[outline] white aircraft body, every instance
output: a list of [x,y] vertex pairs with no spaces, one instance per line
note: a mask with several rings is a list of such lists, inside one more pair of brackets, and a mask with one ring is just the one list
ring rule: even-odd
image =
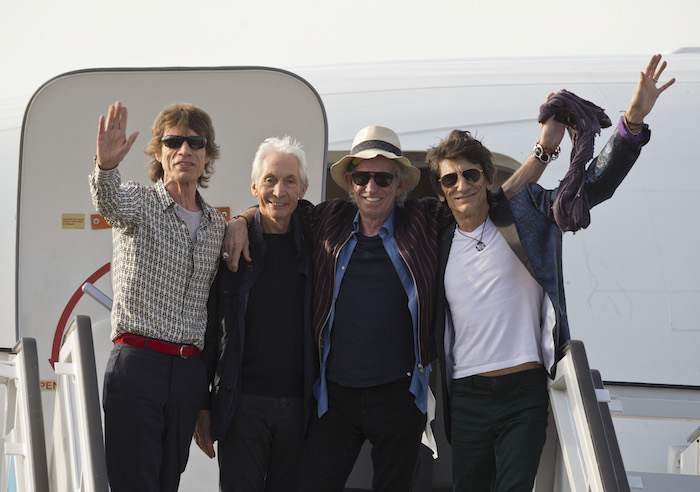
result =
[[[25,107],[22,98],[0,99],[0,143],[7,152],[1,196],[5,233],[0,244],[3,324],[0,346],[12,347],[21,336],[37,339],[47,437],[52,425],[55,374],[53,368],[63,334],[74,315],[88,315],[92,322],[99,386],[109,350],[109,311],[80,289],[88,281],[111,298],[111,235],[92,207],[86,179],[92,166],[98,117],[117,99],[129,107],[129,129],[141,134],[120,168],[123,180],[147,182],[142,151],[149,141],[151,123],[160,109],[170,102],[187,101],[203,107],[212,115],[222,155],[204,199],[230,214],[255,203],[249,189],[251,160],[257,146],[266,136],[290,134],[306,144],[312,182],[307,197],[315,202],[340,193],[326,177],[327,166],[350,149],[356,131],[367,125],[383,125],[396,130],[411,161],[424,168],[424,151],[455,128],[470,130],[498,155],[499,179],[504,180],[531,151],[539,136],[538,111],[548,93],[566,89],[604,108],[614,123],[596,139],[596,154],[610,136],[649,58],[643,57],[601,57],[426,61],[314,67],[286,71],[253,67],[88,70],[61,75],[42,86]],[[700,263],[696,258],[700,235],[694,204],[700,202],[700,166],[693,143],[700,102],[700,50],[683,50],[663,57],[669,64],[663,78],[675,76],[678,82],[663,94],[647,120],[653,133],[635,166],[612,198],[592,210],[588,229],[564,237],[564,265],[571,338],[584,341],[590,366],[599,370],[613,395],[614,423],[626,469],[639,472],[678,472],[677,460],[700,423],[700,325],[697,320],[700,303]],[[193,445],[180,490],[216,490],[217,466]],[[449,454],[439,413],[434,426],[438,436],[440,457],[432,466],[433,484],[449,483]],[[554,188],[566,172],[571,144],[565,136],[560,159],[551,163],[539,183]],[[364,452],[347,486],[368,489],[367,456]],[[424,181],[418,189],[430,193]]]

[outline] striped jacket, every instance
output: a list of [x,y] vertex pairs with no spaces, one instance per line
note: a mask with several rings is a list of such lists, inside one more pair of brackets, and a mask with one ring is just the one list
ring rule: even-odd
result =
[[[425,198],[417,200],[407,200],[405,204],[395,208],[394,238],[401,255],[411,273],[418,295],[419,320],[418,324],[419,368],[426,366],[437,356],[433,336],[433,322],[438,239],[440,230],[452,221],[451,211],[435,198]],[[314,335],[319,351],[319,361],[323,358],[323,331],[332,307],[337,259],[343,246],[351,237],[353,220],[357,212],[356,205],[336,198],[315,206],[303,200],[297,209],[304,228],[312,236],[313,250],[313,300],[312,314]]]

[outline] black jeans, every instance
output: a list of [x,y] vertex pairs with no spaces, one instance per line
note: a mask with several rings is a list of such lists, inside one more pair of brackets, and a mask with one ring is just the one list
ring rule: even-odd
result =
[[218,452],[220,471],[220,491],[225,492],[293,492],[297,490],[300,481],[304,424],[303,398],[275,397],[241,394],[233,420],[223,439],[219,439]]
[[398,381],[369,388],[350,388],[328,382],[328,411],[319,419],[314,419],[311,424],[305,448],[301,492],[342,492],[365,440],[369,440],[373,446],[371,453],[374,471],[372,491],[410,492],[415,484],[422,432],[426,423],[426,416],[416,407],[414,395],[409,392],[410,377]]
[[450,397],[451,411],[451,435],[454,491],[484,492],[493,491],[514,491],[531,492],[546,434],[549,398],[545,369],[535,369],[497,377],[474,376],[453,380]]

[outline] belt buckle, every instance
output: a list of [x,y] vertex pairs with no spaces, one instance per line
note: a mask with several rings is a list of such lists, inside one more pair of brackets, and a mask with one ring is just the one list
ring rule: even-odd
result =
[[180,354],[179,354],[181,358],[186,359],[190,356],[187,355],[184,355],[183,352],[186,346],[182,345],[180,347]]

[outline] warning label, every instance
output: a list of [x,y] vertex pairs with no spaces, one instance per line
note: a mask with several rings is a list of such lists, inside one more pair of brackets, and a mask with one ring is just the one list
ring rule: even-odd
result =
[[85,229],[85,214],[62,214],[62,229]]

